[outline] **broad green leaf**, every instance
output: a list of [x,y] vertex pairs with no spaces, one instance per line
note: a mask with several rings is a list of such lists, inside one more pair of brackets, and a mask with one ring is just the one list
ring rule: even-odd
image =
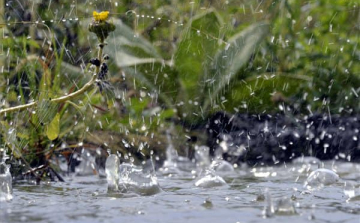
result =
[[113,33],[114,38],[110,37],[108,40],[108,46],[105,51],[114,59],[118,67],[122,67],[131,66],[142,64],[158,62],[162,62],[163,60],[151,43],[136,33],[129,27],[122,22],[122,21],[117,19],[113,19],[116,29]]
[[[165,94],[160,93],[159,91],[170,91],[169,88],[174,89],[174,81],[169,77],[168,81],[163,78],[166,71],[169,70],[169,63],[164,60],[150,42],[135,32],[120,20],[114,19],[113,22],[117,28],[108,39],[108,45],[105,50],[115,62],[117,66],[122,68],[127,74],[133,77],[149,90],[151,92],[158,92],[161,100],[166,103],[167,106],[171,107],[171,99]],[[168,76],[172,74],[167,73]]]
[[60,115],[61,114],[57,113],[54,118],[50,123],[47,128],[46,134],[47,136],[50,140],[54,140],[59,136],[60,128]]
[[176,68],[179,74],[179,78],[184,91],[180,99],[184,101],[186,106],[189,99],[194,100],[202,95],[204,89],[203,87],[208,75],[205,71],[207,66],[209,66],[219,46],[219,39],[222,39],[221,30],[223,23],[217,12],[213,10],[210,10],[205,13],[194,17],[182,33],[180,42],[174,57]]
[[269,24],[262,22],[250,26],[245,29],[239,33],[233,36],[228,42],[224,49],[220,50],[216,55],[213,62],[212,67],[209,72],[213,76],[209,77],[208,86],[210,94],[210,98],[208,95],[205,98],[203,107],[205,111],[213,100],[220,95],[218,94],[227,86],[231,83],[232,79],[237,75],[240,69],[250,58],[255,52],[256,48],[269,32]]

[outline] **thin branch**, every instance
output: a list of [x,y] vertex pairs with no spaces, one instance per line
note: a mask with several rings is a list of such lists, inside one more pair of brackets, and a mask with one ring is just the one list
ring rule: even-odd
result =
[[[85,92],[94,84],[97,78],[97,74],[99,73],[100,67],[101,66],[96,66],[95,72],[92,77],[90,81],[85,84],[82,88],[70,94],[56,98],[50,100],[51,102],[60,103],[65,102],[84,93]],[[13,112],[16,111],[24,110],[24,109],[36,106],[38,103],[38,101],[34,101],[24,105],[21,105],[0,110],[0,115]],[[98,58],[101,63],[104,44],[102,41],[99,45]]]

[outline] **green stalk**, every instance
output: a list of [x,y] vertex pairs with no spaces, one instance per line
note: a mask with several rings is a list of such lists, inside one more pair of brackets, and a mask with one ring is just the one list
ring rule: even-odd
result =
[[[63,103],[85,93],[95,82],[98,74],[100,70],[100,66],[96,66],[95,72],[89,82],[88,82],[80,89],[70,94],[56,98],[49,100],[52,102],[59,103]],[[36,106],[38,104],[38,100],[24,105],[21,105],[0,110],[0,115],[5,115],[6,113],[10,113],[15,111],[19,111],[32,107]],[[100,60],[100,64],[101,64],[102,58],[103,48],[105,44],[104,43],[104,39],[101,39],[100,41],[98,53],[98,59]]]

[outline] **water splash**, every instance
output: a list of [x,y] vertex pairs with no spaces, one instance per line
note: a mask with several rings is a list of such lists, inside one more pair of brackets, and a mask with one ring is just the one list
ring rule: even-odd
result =
[[210,165],[211,163],[209,155],[209,147],[205,146],[195,146],[195,152],[196,166],[201,169],[207,169]]
[[4,201],[8,201],[12,200],[13,196],[12,195],[12,177],[10,171],[10,166],[1,161],[0,164],[0,202]]
[[345,195],[347,198],[347,202],[355,201],[359,201],[360,199],[360,188],[355,182],[347,181],[344,183],[344,187],[343,191]]
[[162,168],[160,169],[162,173],[166,175],[173,174],[180,174],[182,170],[183,171],[189,172],[195,168],[195,163],[190,160],[189,158],[181,156],[180,157],[175,149],[175,148],[171,139],[171,136],[169,131],[168,130],[166,135],[168,144],[166,151],[166,159]]
[[211,162],[209,151],[209,147],[205,146],[195,146],[195,154],[196,164],[197,168],[200,173],[198,179],[195,183],[195,186],[200,187],[206,188],[223,186],[227,185],[226,181],[218,174],[224,175],[228,173],[233,173],[234,170],[230,163],[220,159],[218,156],[215,160]]
[[266,188],[264,192],[265,202],[265,204],[264,209],[262,213],[264,217],[265,218],[272,217],[275,213],[275,209],[274,204],[272,200],[272,197],[268,189]]
[[133,192],[140,195],[152,195],[161,192],[161,189],[158,183],[157,178],[155,174],[149,171],[145,172],[142,168],[134,165],[125,163],[119,166],[119,176],[120,176],[118,185],[121,192]]
[[114,155],[115,154],[110,154],[106,161],[105,166],[105,170],[108,186],[108,191],[118,191],[119,173],[119,166],[120,162],[118,156]]
[[276,200],[275,205],[275,213],[278,215],[292,215],[297,214],[297,212],[294,204],[291,198],[287,197],[283,197],[281,198]]
[[107,158],[105,166],[106,170],[105,170],[107,178],[108,188],[108,192],[116,192],[125,193],[132,192],[141,195],[152,195],[161,192],[156,175],[150,171],[145,171],[140,167],[136,166],[132,164],[125,163],[119,165],[119,159],[116,155],[112,154]]
[[268,189],[266,188],[264,192],[265,204],[263,212],[264,219],[265,218],[273,217],[275,215],[293,215],[297,214],[297,212],[294,204],[291,198],[285,196],[278,199],[273,200],[273,198],[270,193]]

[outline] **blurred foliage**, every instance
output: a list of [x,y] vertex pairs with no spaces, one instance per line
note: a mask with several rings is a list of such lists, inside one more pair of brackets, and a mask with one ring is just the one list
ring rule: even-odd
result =
[[[204,123],[214,111],[222,110],[232,113],[265,113],[285,112],[303,114],[319,112],[346,114],[359,113],[358,96],[360,92],[360,52],[359,48],[360,4],[357,0],[342,1],[320,0],[303,1],[297,0],[277,0],[269,1],[247,0],[202,0],[187,2],[172,0],[143,1],[137,0],[115,1],[33,1],[6,1],[4,18],[8,24],[2,26],[5,36],[2,41],[3,53],[0,58],[3,70],[0,80],[0,109],[38,100],[37,108],[14,113],[1,117],[1,147],[11,148],[15,157],[21,157],[33,166],[43,162],[39,158],[44,159],[66,148],[76,148],[84,142],[119,151],[127,158],[129,153],[139,159],[148,158],[153,150],[158,157],[167,146],[165,134],[172,128],[174,141],[179,140],[179,153],[188,153],[191,146],[184,142],[193,134],[188,130]],[[107,40],[105,52],[109,54],[110,75],[108,93],[100,92],[95,88],[84,96],[63,104],[51,104],[49,98],[67,94],[81,87],[91,76],[88,61],[95,56],[96,38],[86,30],[93,10],[110,10],[111,20],[117,27]]]

